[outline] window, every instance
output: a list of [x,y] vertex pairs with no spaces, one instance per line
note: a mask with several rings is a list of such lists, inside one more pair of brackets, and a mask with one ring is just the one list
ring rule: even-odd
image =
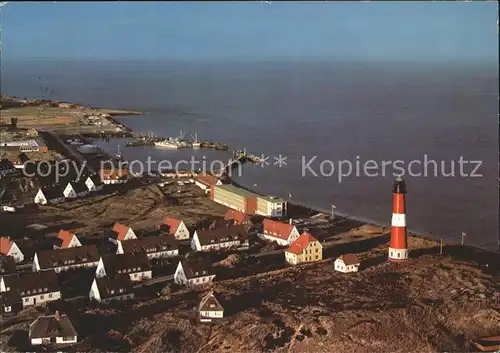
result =
[[52,298],[53,294],[51,294],[53,293],[49,294],[49,298]]
[[41,295],[40,298],[42,301],[44,299],[44,295]]
[[24,298],[24,302],[26,303],[29,302],[29,298]]

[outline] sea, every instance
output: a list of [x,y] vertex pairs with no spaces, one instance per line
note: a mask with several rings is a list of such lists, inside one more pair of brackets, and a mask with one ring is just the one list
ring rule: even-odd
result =
[[[135,131],[158,136],[184,136],[225,143],[232,149],[243,149],[268,160],[260,165],[248,164],[232,175],[236,181],[263,194],[274,195],[324,211],[358,218],[362,220],[389,225],[392,213],[392,184],[396,174],[402,174],[407,184],[407,223],[410,230],[450,242],[460,242],[462,233],[466,232],[465,243],[493,250],[497,249],[499,236],[498,206],[499,186],[498,63],[423,62],[299,61],[274,60],[262,61],[111,61],[28,60],[1,63],[1,93],[24,97],[53,99],[95,106],[140,111],[146,115],[122,117],[118,119]],[[204,149],[198,151],[190,149],[171,150],[152,147],[124,147],[124,139],[112,139],[108,142],[95,142],[113,153],[119,144],[126,159],[176,162],[193,158],[199,166],[227,160],[231,153]]]

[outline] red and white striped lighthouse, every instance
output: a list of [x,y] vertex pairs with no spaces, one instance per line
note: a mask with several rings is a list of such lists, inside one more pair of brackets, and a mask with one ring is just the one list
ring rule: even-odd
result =
[[391,225],[391,235],[388,260],[396,262],[408,260],[407,232],[406,223],[406,214],[405,203],[406,185],[403,179],[399,175],[394,182],[393,193],[393,211]]

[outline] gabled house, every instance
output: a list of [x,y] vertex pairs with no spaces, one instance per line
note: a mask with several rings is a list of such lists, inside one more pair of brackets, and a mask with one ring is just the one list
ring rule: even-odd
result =
[[244,225],[232,227],[228,226],[215,228],[214,229],[200,230],[195,231],[191,243],[191,249],[198,251],[204,251],[217,250],[223,248],[238,247],[245,248],[249,248],[248,233]]
[[127,253],[132,254],[140,252],[145,253],[149,259],[170,257],[178,255],[178,246],[177,241],[175,238],[168,236],[151,236],[138,239],[133,239],[125,241],[118,241],[117,254],[123,254]]
[[47,186],[39,189],[34,199],[34,203],[43,205],[50,204],[57,204],[63,202],[65,198],[62,187],[59,185],[52,186]]
[[54,246],[53,244],[54,249],[65,249],[74,247],[78,247],[82,246],[78,238],[75,234],[65,230],[60,230],[57,236],[54,240]]
[[99,261],[99,256],[97,248],[95,245],[89,245],[87,246],[81,246],[62,249],[57,249],[40,251],[35,253],[33,261],[33,266],[32,268],[34,272],[39,271],[53,270],[58,273],[64,271],[80,268],[92,268],[97,266]]
[[212,290],[202,298],[199,305],[198,309],[199,317],[201,322],[210,322],[215,319],[223,318],[224,314],[224,309]]
[[185,240],[189,239],[190,235],[189,231],[183,221],[174,217],[166,216],[163,219],[163,226],[168,229],[168,234],[173,236],[178,240]]
[[229,209],[226,213],[224,217],[225,220],[228,221],[232,222],[233,225],[238,225],[242,224],[246,225],[250,225],[252,224],[251,220],[250,215],[247,214],[242,212],[231,209]]
[[291,220],[288,224],[268,219],[264,219],[262,232],[258,234],[259,238],[266,240],[274,241],[283,246],[290,245],[300,236],[300,234],[297,229],[292,223]]
[[43,271],[45,272],[26,273],[19,274],[17,278],[13,278],[11,286],[11,290],[17,290],[19,293],[22,300],[23,308],[30,306],[36,306],[51,301],[59,300],[61,297],[61,293],[56,273],[53,271]]
[[128,173],[127,169],[101,169],[100,172],[100,178],[103,184],[109,185],[110,184],[122,184],[127,182],[128,180]]
[[90,300],[97,301],[97,302],[106,304],[114,300],[124,300],[133,299],[135,295],[133,290],[133,286],[132,281],[128,275],[122,275],[115,278],[95,278],[92,283],[89,295]]
[[210,192],[211,187],[217,185],[222,185],[222,183],[220,179],[213,175],[205,173],[200,173],[197,177],[195,181],[195,184],[207,193]]
[[142,252],[136,253],[128,253],[116,255],[108,255],[100,258],[96,271],[96,278],[101,278],[105,277],[112,278],[125,274],[129,276],[132,281],[137,281],[148,280],[152,278],[152,272],[150,262],[146,254]]
[[103,190],[104,185],[99,176],[97,175],[91,175],[93,176],[88,176],[85,181],[85,185],[87,186],[89,192],[98,192]]
[[11,256],[17,264],[24,261],[24,255],[16,244],[16,243],[10,240],[9,238],[5,237],[1,237],[0,240],[0,254],[7,256]]
[[308,232],[305,232],[296,239],[288,249],[285,250],[285,260],[289,263],[294,265],[297,264],[310,262],[321,261],[323,248],[320,242],[315,238]]
[[3,176],[4,177],[17,173],[18,171],[10,160],[6,159],[0,159],[0,180]]
[[54,315],[43,315],[38,317],[34,322],[30,324],[29,331],[29,338],[32,345],[64,345],[76,343],[78,335],[69,317],[65,314],[61,314],[57,310]]
[[119,223],[115,223],[112,229],[113,230],[108,231],[108,239],[113,243],[117,245],[119,241],[123,241],[133,239],[137,239],[137,237],[135,233],[131,227]]
[[344,254],[335,260],[334,265],[334,269],[337,271],[345,273],[354,272],[358,272],[359,267],[360,265],[360,261],[358,257],[356,255],[352,254]]
[[84,181],[81,181],[77,182],[73,181],[67,183],[65,188],[63,191],[64,197],[70,199],[85,197],[89,192],[88,188]]
[[210,262],[201,260],[195,261],[180,260],[174,274],[174,282],[178,284],[193,286],[204,284],[212,283],[215,276],[214,270],[212,265]]
[[23,309],[22,299],[17,289],[12,291],[8,291],[0,292],[0,316],[11,315],[15,315]]

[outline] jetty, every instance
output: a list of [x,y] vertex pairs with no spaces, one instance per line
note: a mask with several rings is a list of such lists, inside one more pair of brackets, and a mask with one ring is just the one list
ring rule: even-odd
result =
[[249,154],[244,150],[237,150],[233,152],[233,157],[229,159],[225,166],[216,173],[217,177],[221,178],[225,177],[228,172],[232,169],[244,164],[244,163],[249,162],[257,164],[264,162],[262,158],[253,154]]

